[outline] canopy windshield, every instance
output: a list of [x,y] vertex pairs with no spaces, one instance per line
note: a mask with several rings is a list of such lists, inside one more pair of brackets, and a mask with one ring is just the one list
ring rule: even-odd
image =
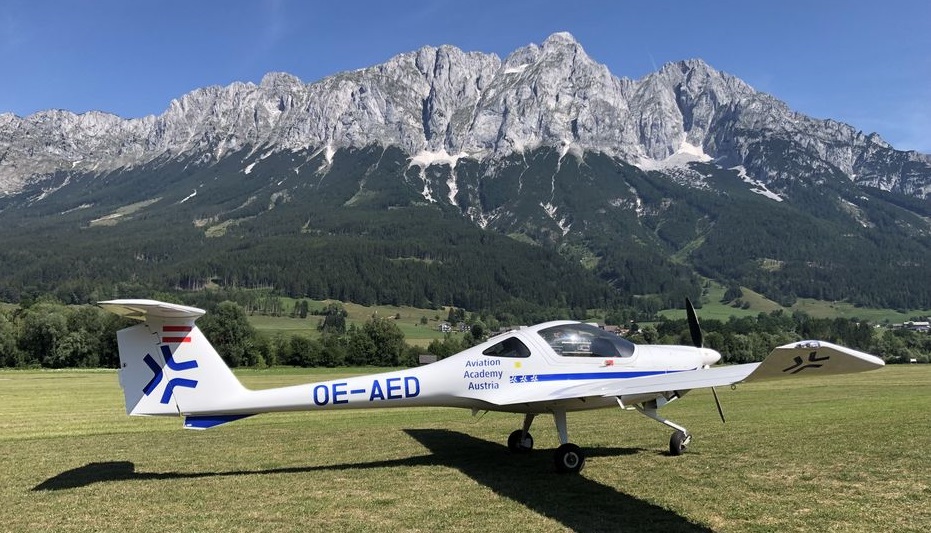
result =
[[616,358],[617,357],[631,357],[636,347],[633,343],[613,333],[607,332],[593,325],[579,323],[556,326],[540,330],[539,334],[553,349],[558,355],[567,356]]

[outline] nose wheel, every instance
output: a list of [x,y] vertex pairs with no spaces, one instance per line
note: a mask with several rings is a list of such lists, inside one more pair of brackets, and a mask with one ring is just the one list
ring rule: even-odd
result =
[[533,448],[534,441],[532,435],[528,432],[523,431],[525,430],[518,429],[511,433],[508,438],[507,445],[509,450],[513,453],[529,453]]
[[656,399],[652,401],[633,406],[642,414],[667,426],[675,430],[670,439],[669,446],[669,452],[671,456],[678,456],[684,453],[692,438],[691,435],[685,428],[658,415],[657,411],[658,407]]
[[691,440],[691,436],[680,430],[677,430],[671,435],[669,447],[670,455],[675,456],[679,456],[686,450],[687,446]]
[[533,449],[534,441],[532,436],[529,432],[532,423],[536,415],[534,414],[526,414],[524,418],[522,429],[516,430],[510,434],[507,441],[508,449],[513,453],[528,453]]

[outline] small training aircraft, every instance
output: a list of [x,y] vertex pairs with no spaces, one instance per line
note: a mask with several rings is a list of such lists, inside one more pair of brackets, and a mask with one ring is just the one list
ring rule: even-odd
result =
[[[638,345],[593,325],[569,321],[554,321],[506,332],[450,357],[418,368],[263,390],[249,390],[239,382],[194,322],[206,312],[201,309],[151,300],[127,299],[99,302],[100,307],[117,314],[145,322],[117,332],[120,362],[119,379],[124,392],[127,414],[145,416],[183,416],[185,428],[206,429],[260,413],[302,410],[424,406],[471,408],[473,415],[485,410],[524,414],[523,425],[508,436],[508,449],[515,453],[529,452],[535,444],[529,430],[536,415],[552,414],[561,443],[554,455],[556,470],[565,473],[579,473],[586,459],[582,449],[568,441],[567,412],[617,406],[626,410],[635,410],[673,429],[669,445],[670,455],[681,455],[692,438],[687,429],[658,415],[658,409],[695,389],[790,377],[841,374],[881,368],[885,363],[875,356],[826,342],[804,341],[777,347],[760,363],[711,367],[722,358],[717,351],[703,347],[703,335],[691,302],[686,300],[688,322],[694,346]],[[715,391],[714,396],[722,422],[725,418]]]

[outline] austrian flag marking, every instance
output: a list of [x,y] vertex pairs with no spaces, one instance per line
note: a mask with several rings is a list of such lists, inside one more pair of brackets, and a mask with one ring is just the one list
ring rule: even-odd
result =
[[[191,326],[175,326],[167,325],[162,327],[163,334],[166,334],[170,333],[175,335],[169,336],[162,336],[162,343],[187,343],[191,342],[191,338],[188,334],[192,331],[193,327]],[[185,334],[181,336],[176,335],[179,333]]]

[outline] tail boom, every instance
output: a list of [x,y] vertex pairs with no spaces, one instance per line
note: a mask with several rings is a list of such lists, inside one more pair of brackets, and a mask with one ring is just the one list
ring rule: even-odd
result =
[[118,314],[145,321],[117,333],[120,359],[119,381],[124,392],[127,414],[138,416],[186,416],[185,428],[204,429],[263,412],[403,406],[435,404],[436,399],[423,394],[419,373],[416,369],[262,390],[249,390],[242,385],[193,321],[206,313],[200,309],[150,300],[115,300],[100,303],[101,307]]

